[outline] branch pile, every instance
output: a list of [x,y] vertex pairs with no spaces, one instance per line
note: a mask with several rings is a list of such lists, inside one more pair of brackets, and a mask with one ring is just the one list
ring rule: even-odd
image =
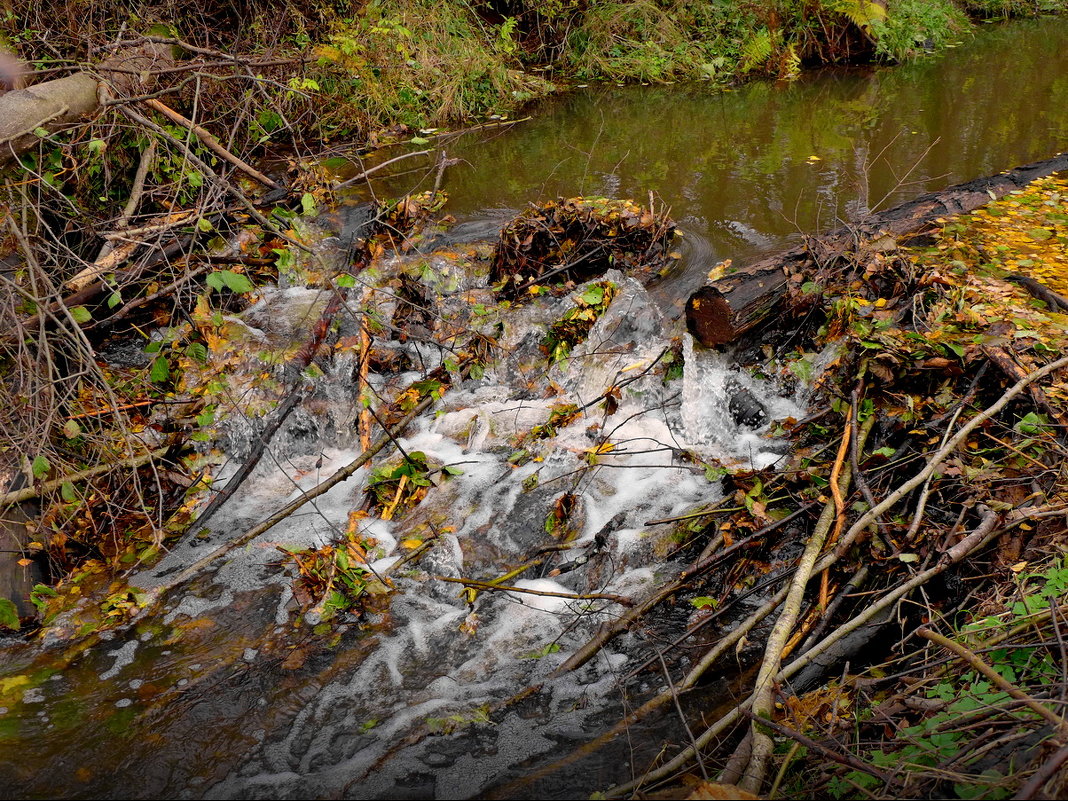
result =
[[490,277],[492,282],[501,284],[503,297],[513,298],[553,277],[578,283],[591,279],[613,267],[637,278],[648,278],[667,268],[676,256],[670,251],[677,231],[665,210],[657,212],[650,197],[650,207],[643,208],[631,201],[592,197],[579,197],[545,202],[527,210],[504,228],[492,261]]

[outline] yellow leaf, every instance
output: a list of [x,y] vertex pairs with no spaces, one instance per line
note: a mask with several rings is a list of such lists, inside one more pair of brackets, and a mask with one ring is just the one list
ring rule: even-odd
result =
[[23,675],[17,675],[5,678],[0,678],[0,695],[14,691],[31,684],[31,680],[29,676]]
[[415,538],[410,538],[404,540],[400,543],[402,547],[409,550],[413,550],[419,547],[423,544],[422,540]]

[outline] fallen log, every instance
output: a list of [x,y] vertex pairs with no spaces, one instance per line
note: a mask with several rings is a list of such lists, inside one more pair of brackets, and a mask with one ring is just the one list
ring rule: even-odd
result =
[[146,41],[137,46],[113,56],[97,66],[95,71],[82,71],[57,79],[0,94],[0,168],[39,142],[41,129],[48,133],[53,133],[82,122],[101,108],[105,87],[112,94],[121,96],[149,86],[158,70],[173,66],[174,58],[171,47]]
[[897,238],[916,233],[937,219],[966,213],[1055,172],[1068,169],[1068,154],[1062,153],[1050,159],[1015,168],[1000,174],[963,183],[938,192],[928,193],[886,211],[807,240],[804,244],[740,269],[695,291],[688,298],[685,311],[688,331],[704,346],[713,347],[729,343],[767,319],[781,305],[791,281],[815,269],[832,264],[844,256],[895,247]]

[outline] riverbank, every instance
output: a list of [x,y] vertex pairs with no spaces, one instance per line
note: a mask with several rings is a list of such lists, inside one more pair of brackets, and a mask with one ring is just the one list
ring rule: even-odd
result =
[[[175,16],[151,15],[137,22],[144,32],[182,42],[174,51],[178,60],[238,56],[257,70],[262,81],[256,97],[242,102],[224,83],[194,99],[204,115],[222,124],[240,114],[247,133],[235,133],[239,150],[273,144],[315,145],[317,140],[342,138],[368,145],[424,136],[420,131],[466,125],[513,114],[533,99],[585,82],[650,83],[703,80],[730,86],[752,78],[794,79],[804,70],[835,64],[895,63],[956,46],[978,25],[1020,17],[1064,13],[1066,0],[1035,3],[1018,0],[823,0],[814,3],[782,2],[760,4],[741,1],[670,3],[653,0],[556,0],[546,3],[517,0],[354,0],[342,4],[312,3],[281,13],[266,4],[173,9]],[[85,10],[76,0],[29,4],[0,21],[0,40],[43,73],[32,81],[62,70],[86,50],[103,53],[123,22],[123,8],[102,3]],[[188,86],[181,94],[193,102]]]

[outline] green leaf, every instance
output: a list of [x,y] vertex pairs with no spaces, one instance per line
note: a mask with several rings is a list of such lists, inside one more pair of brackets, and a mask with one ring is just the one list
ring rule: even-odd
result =
[[110,294],[106,302],[108,307],[109,308],[113,308],[123,301],[120,292],[117,291]]
[[43,479],[48,473],[51,467],[49,460],[42,455],[38,455],[32,460],[31,468],[33,475],[36,479]]
[[207,362],[208,355],[206,346],[203,343],[195,342],[189,344],[185,350],[185,355],[189,358],[203,363]]
[[414,137],[410,139],[411,144],[420,145],[420,146],[429,144],[430,140],[426,138],[422,137]]
[[789,371],[802,382],[807,384],[811,382],[814,376],[814,369],[812,363],[804,358],[802,358],[789,363],[788,367]]
[[596,284],[587,288],[580,298],[580,301],[586,305],[593,306],[599,305],[603,302],[605,292],[604,287]]
[[14,602],[7,598],[0,597],[0,628],[5,628],[13,630],[18,630],[20,626],[18,611]]
[[75,502],[78,498],[74,485],[68,481],[64,481],[61,486],[61,496],[65,502],[71,503]]
[[220,270],[209,274],[206,279],[206,283],[213,289],[220,290],[225,287],[236,293],[243,293],[250,292],[255,288],[250,280],[245,276],[230,270]]
[[79,436],[82,432],[80,425],[74,420],[69,420],[64,423],[63,428],[64,436],[69,439],[73,439]]
[[33,131],[34,135],[41,139],[48,137],[49,133],[45,128],[38,126]]
[[892,457],[896,451],[895,449],[888,446],[885,446],[880,448],[873,451],[871,455],[875,455],[882,456],[888,458]]
[[200,217],[197,221],[197,226],[198,230],[204,233],[208,233],[215,229],[212,223],[208,218]]
[[75,321],[80,324],[84,324],[92,320],[92,313],[84,306],[76,306],[70,309],[71,314]]
[[347,273],[338,274],[336,281],[338,286],[342,288],[348,288],[354,286],[356,282],[355,277]]
[[150,370],[150,380],[154,382],[162,382],[167,380],[170,374],[169,362],[165,356],[158,356],[152,363]]
[[546,656],[560,651],[560,646],[558,643],[552,642],[543,647],[533,651],[523,654],[521,658],[535,660],[540,659]]
[[314,198],[312,194],[306,192],[302,194],[301,201],[301,213],[305,216],[314,216],[317,212],[317,206]]
[[691,604],[697,609],[712,608],[714,609],[718,604],[717,599],[705,596],[699,596],[701,597],[696,597],[691,600]]
[[222,271],[222,279],[228,288],[235,293],[244,293],[251,292],[255,287],[245,275],[226,270],[228,271]]

